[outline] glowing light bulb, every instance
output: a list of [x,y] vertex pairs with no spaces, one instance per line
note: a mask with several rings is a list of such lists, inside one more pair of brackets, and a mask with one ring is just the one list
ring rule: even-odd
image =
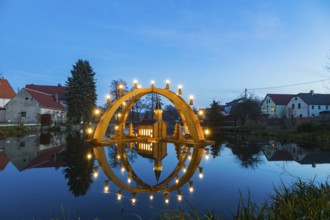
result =
[[182,95],[182,85],[179,85],[178,88],[178,95]]
[[134,89],[137,89],[138,87],[138,82],[139,81],[135,80],[134,79],[133,84]]
[[168,80],[166,80],[166,87],[164,88],[169,89],[170,87],[170,81]]
[[203,177],[203,167],[199,167],[199,178],[202,179]]

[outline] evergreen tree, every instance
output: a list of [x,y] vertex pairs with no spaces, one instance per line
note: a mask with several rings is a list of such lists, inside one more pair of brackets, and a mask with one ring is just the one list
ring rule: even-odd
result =
[[67,90],[66,102],[68,109],[67,118],[68,116],[68,121],[72,123],[87,122],[91,121],[93,109],[95,108],[97,96],[96,91],[95,78],[94,80],[95,73],[90,65],[88,61],[79,59],[73,67],[71,71],[71,75],[66,82]]
[[214,100],[213,101],[210,105],[210,109],[207,110],[206,114],[205,123],[208,127],[213,128],[217,128],[222,125],[224,120],[223,121],[223,116],[221,112],[221,107],[219,103]]

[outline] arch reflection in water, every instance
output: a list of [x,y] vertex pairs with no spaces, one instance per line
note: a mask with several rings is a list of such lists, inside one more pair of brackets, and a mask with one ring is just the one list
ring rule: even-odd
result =
[[[153,200],[155,195],[160,194],[164,196],[165,203],[169,203],[170,194],[175,192],[175,195],[180,202],[183,199],[182,190],[181,188],[186,185],[191,193],[194,191],[192,178],[197,170],[199,178],[203,178],[203,168],[199,166],[204,154],[205,148],[201,147],[174,144],[177,159],[177,163],[167,177],[160,178],[163,168],[163,160],[167,155],[167,149],[168,147],[166,142],[148,143],[141,142],[137,143],[122,143],[114,144],[109,147],[116,155],[113,159],[118,161],[118,163],[109,163],[104,148],[99,146],[94,148],[94,152],[98,155],[97,160],[100,167],[108,178],[105,182],[105,188],[109,193],[109,181],[113,182],[117,187],[116,195],[118,200],[122,200],[124,190],[131,195],[131,202],[134,204],[137,200],[138,194],[146,194],[150,195],[150,200]],[[130,162],[128,152],[136,151],[138,155],[147,160],[153,160],[153,169],[157,184],[150,184],[137,175]],[[120,175],[119,176],[113,168],[116,167],[122,171],[118,173],[127,172],[127,180]],[[111,191],[115,192],[116,188]],[[116,164],[115,166],[111,165]]]

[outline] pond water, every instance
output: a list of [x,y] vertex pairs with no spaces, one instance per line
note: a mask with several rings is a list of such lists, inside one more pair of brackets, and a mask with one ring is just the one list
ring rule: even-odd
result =
[[[259,140],[252,137],[236,135],[217,141],[216,145],[203,148],[176,145],[169,143],[156,144],[138,143],[113,145],[105,147],[99,147],[98,151],[103,152],[107,163],[100,163],[92,158],[88,160],[87,155],[93,152],[91,148],[85,145],[79,133],[74,134],[53,134],[31,135],[19,138],[8,138],[0,141],[0,193],[1,197],[0,212],[0,219],[50,219],[55,217],[69,219],[95,219],[145,219],[156,218],[162,212],[180,207],[205,213],[207,209],[212,209],[230,219],[237,209],[240,195],[247,196],[249,192],[254,202],[262,202],[274,191],[274,187],[283,183],[288,184],[300,177],[302,180],[329,181],[330,173],[330,152],[319,148],[306,147],[293,143],[284,143],[274,140]],[[109,189],[105,193],[104,188],[108,183]],[[153,199],[149,200],[152,192]],[[122,196],[119,201],[118,195]]]

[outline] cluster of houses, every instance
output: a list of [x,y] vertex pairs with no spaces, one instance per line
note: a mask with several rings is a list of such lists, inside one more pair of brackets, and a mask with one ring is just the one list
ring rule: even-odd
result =
[[307,118],[321,116],[325,116],[330,114],[330,94],[318,94],[312,90],[308,93],[300,93],[295,95],[287,94],[267,94],[261,104],[261,112],[266,115],[270,117],[277,118]]
[[[0,78],[0,123],[27,124],[42,124],[45,119],[51,120],[51,124],[60,124],[66,122],[66,108],[65,101],[66,87],[59,85],[55,86],[35,85],[33,84],[27,85],[16,94],[7,79]],[[270,118],[311,118],[323,116],[330,117],[330,94],[317,94],[312,89],[309,93],[289,94],[267,94],[261,103],[260,110],[262,114]],[[223,113],[225,116],[230,114],[232,107],[246,100],[244,98],[240,98],[226,104],[223,109]]]
[[27,85],[16,94],[7,79],[1,78],[0,81],[0,123],[19,124],[41,124],[45,123],[58,124],[65,123],[66,119],[66,108],[65,101],[66,87],[59,85],[55,86],[33,85],[34,84]]

